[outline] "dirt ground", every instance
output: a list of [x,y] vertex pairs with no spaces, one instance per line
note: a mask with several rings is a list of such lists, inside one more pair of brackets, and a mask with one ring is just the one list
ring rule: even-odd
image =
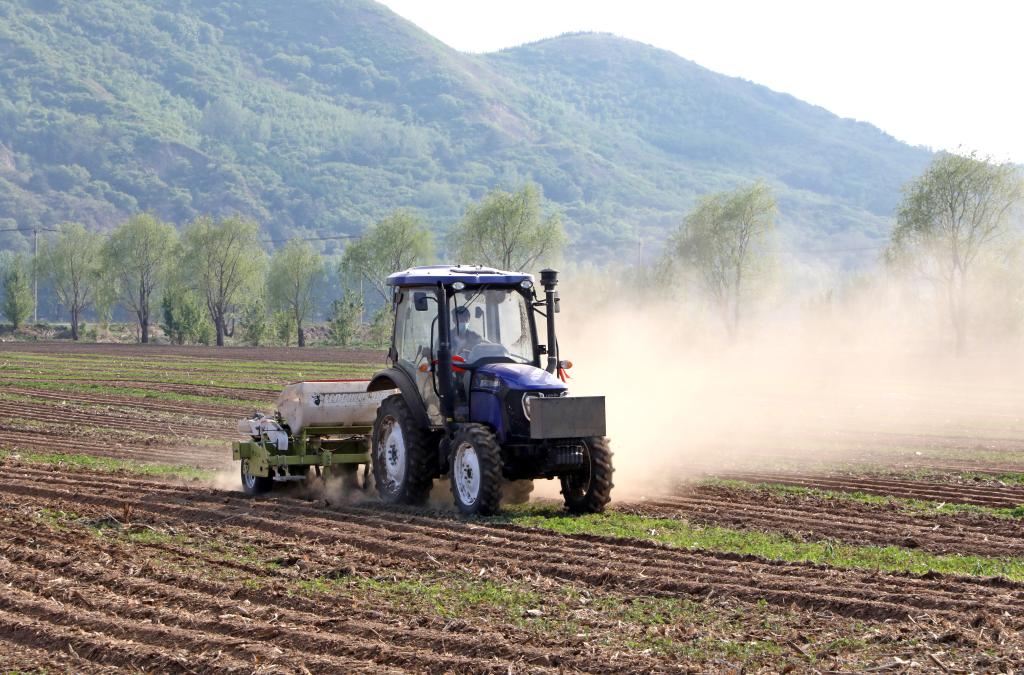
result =
[[[556,531],[518,525],[514,519],[460,520],[442,503],[427,509],[384,508],[371,497],[294,489],[250,499],[240,492],[229,449],[237,418],[272,402],[281,383],[311,375],[305,364],[316,363],[319,376],[368,374],[380,354],[334,350],[235,350],[21,343],[0,345],[0,447],[4,452],[0,492],[0,670],[53,672],[289,672],[1009,672],[1024,666],[1024,583],[984,575],[892,572],[668,545],[643,537]],[[1024,503],[1024,485],[1014,482],[1024,440],[1004,438],[997,457],[885,463],[885,452],[872,452],[862,468],[735,469],[716,473],[712,482],[686,478],[667,494],[613,504],[609,519],[633,516],[745,533],[768,533],[799,542],[834,542],[948,556],[1024,559],[1021,520],[1008,513]],[[183,465],[219,473],[187,479],[75,462],[78,457]],[[963,505],[952,513],[934,505]]]

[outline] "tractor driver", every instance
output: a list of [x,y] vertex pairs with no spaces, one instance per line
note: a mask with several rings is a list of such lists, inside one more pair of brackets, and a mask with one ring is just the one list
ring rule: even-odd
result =
[[452,354],[461,356],[464,359],[468,359],[469,354],[473,348],[482,341],[482,337],[474,331],[469,328],[470,310],[464,306],[457,306],[454,311],[455,317],[455,329],[452,336]]

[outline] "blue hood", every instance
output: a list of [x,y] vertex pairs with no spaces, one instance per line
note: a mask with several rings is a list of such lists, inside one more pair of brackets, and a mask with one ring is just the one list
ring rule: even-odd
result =
[[566,390],[567,386],[555,376],[540,368],[524,364],[495,363],[482,366],[476,372],[498,377],[507,388],[521,390]]

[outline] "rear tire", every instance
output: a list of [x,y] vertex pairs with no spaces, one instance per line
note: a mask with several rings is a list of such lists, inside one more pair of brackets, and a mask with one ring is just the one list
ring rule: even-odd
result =
[[433,481],[433,473],[430,462],[431,452],[431,437],[428,431],[419,427],[400,393],[385,398],[379,407],[373,429],[371,457],[374,481],[380,497],[385,503],[419,505],[427,500]]
[[270,491],[273,487],[274,482],[272,477],[255,476],[249,473],[249,459],[243,459],[240,464],[240,468],[242,487],[246,494],[253,495],[264,494]]
[[492,515],[500,509],[502,486],[502,464],[500,448],[494,435],[486,426],[478,424],[462,424],[451,442],[450,478],[453,501],[463,515]]
[[602,513],[610,500],[610,495],[613,487],[612,476],[613,472],[612,457],[608,439],[603,437],[583,438],[588,455],[584,469],[580,472],[561,477],[562,492],[567,510],[573,513]]

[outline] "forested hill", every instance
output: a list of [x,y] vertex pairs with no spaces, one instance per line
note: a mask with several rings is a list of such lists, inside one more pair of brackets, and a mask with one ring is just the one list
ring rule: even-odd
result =
[[[88,0],[9,0],[0,5],[0,227],[48,225],[71,218],[102,229],[141,209],[180,223],[200,213],[242,212],[257,219],[274,238],[301,233],[353,233],[395,206],[418,208],[439,231],[461,216],[468,203],[493,187],[512,188],[531,178],[563,214],[577,251],[599,259],[642,236],[660,239],[701,193],[762,176],[777,188],[784,223],[799,243],[855,245],[883,236],[901,184],[923,168],[930,153],[901,144],[870,125],[840,119],[826,111],[745,81],[721,76],[662,50],[607,35],[568,35],[488,55],[469,55],[453,50],[382,6],[366,0]],[[19,233],[0,233],[0,249],[26,245]]]

